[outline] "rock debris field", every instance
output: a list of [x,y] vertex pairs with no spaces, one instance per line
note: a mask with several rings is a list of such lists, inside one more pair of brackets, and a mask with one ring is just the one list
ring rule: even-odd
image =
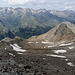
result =
[[[1,48],[0,46],[0,75],[75,75],[75,43],[74,41],[66,43],[58,44],[58,46],[54,47],[49,45],[51,45],[48,41],[48,44],[44,42],[42,44],[38,42],[36,43],[35,41],[34,43],[32,42],[21,40],[23,39],[17,39],[17,40],[9,42],[1,41],[0,44]],[[37,45],[38,47],[38,45],[42,47],[39,48],[35,47],[36,48],[32,48]],[[36,45],[33,44],[35,43]],[[19,42],[17,41],[19,40]]]

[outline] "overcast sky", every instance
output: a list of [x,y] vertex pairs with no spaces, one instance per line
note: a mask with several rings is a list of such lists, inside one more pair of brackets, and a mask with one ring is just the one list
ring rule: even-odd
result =
[[51,10],[74,10],[75,12],[75,0],[0,0],[0,7],[22,7],[29,8],[38,9],[42,8],[43,10],[43,8]]

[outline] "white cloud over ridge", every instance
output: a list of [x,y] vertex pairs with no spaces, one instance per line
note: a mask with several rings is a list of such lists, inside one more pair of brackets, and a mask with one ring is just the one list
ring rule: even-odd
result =
[[2,0],[4,1],[0,1],[0,2],[9,4],[10,5],[22,4],[31,3],[41,3],[41,4],[47,1],[45,0]]
[[32,8],[37,9],[43,8],[47,9],[56,10],[62,10],[66,9],[67,10],[72,10],[70,9],[75,10],[74,6],[75,8],[75,0],[0,0],[0,6],[4,6],[8,7],[6,6],[20,7]]

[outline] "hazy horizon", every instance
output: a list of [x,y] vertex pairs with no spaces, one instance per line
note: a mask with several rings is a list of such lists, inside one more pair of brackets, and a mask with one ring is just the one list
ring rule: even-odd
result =
[[54,10],[60,10],[58,11],[65,10],[71,10],[75,11],[75,7],[74,9],[75,5],[75,1],[73,0],[62,0],[64,1],[60,0],[54,0],[56,1],[51,0],[47,1],[49,0],[11,0],[13,1],[9,0],[1,0],[3,1],[0,0],[0,7],[11,7],[15,8],[19,7],[24,8],[28,8],[37,9],[35,10],[40,9]]

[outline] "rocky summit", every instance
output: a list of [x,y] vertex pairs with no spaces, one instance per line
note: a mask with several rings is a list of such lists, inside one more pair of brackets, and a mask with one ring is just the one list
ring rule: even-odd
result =
[[24,39],[20,37],[16,37],[13,39],[11,39],[7,37],[4,39],[0,41],[0,75],[75,75],[75,28],[74,24],[73,24],[69,22],[63,22],[61,23],[46,33],[39,36],[33,36],[33,37],[28,39]]

